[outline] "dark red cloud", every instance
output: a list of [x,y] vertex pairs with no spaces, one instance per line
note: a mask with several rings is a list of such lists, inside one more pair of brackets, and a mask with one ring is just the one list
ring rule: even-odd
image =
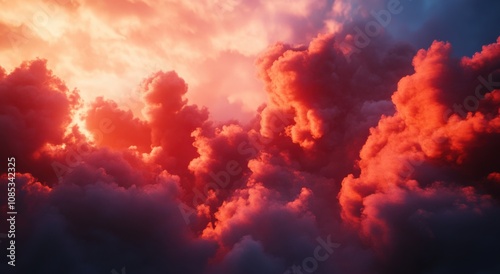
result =
[[[322,35],[313,40],[308,47],[294,48],[279,44],[270,49],[258,62],[261,76],[265,81],[270,103],[263,111],[260,132],[263,136],[271,137],[273,129],[283,124],[280,117],[291,115],[285,123],[285,133],[293,142],[305,149],[307,155],[295,159],[305,158],[302,165],[312,171],[321,172],[330,176],[334,174],[339,181],[349,171],[368,133],[369,127],[375,125],[382,114],[390,114],[394,111],[388,99],[391,93],[395,90],[397,81],[412,70],[409,64],[413,51],[408,45],[391,44],[383,40],[373,41],[372,46],[361,52],[359,58],[349,61],[342,49],[342,36]],[[339,162],[340,157],[347,160]]]
[[115,102],[103,99],[102,97],[98,97],[92,104],[85,117],[86,127],[93,135],[95,139],[95,143],[100,146],[104,146],[116,149],[126,149],[132,146],[136,147],[139,152],[149,152],[151,148],[151,128],[147,123],[134,117],[131,111],[120,110]]
[[9,157],[16,157],[23,160],[24,164],[17,167],[17,172],[30,172],[45,179],[52,176],[50,164],[44,157],[46,151],[52,146],[62,145],[66,140],[66,131],[72,120],[72,115],[80,103],[79,96],[76,91],[71,91],[67,88],[62,80],[53,75],[51,71],[46,67],[46,61],[42,60],[27,61],[8,74],[2,69],[0,73],[0,126],[3,132],[0,137],[1,146],[0,151],[0,156],[5,159]]
[[65,131],[71,120],[71,112],[79,103],[78,93],[69,90],[61,80],[52,75],[51,71],[46,68],[46,62],[41,59],[24,63],[9,74],[1,73],[0,85],[1,123],[2,129],[9,134],[2,134],[1,140],[2,144],[1,156],[5,158],[11,155],[28,159],[32,159],[35,152],[48,143],[55,145],[62,144]]
[[151,128],[151,142],[153,149],[151,157],[165,168],[179,172],[184,172],[187,168],[190,161],[194,158],[198,156],[196,149],[193,145],[194,139],[192,132],[198,128],[205,128],[209,127],[208,118],[208,110],[205,108],[200,108],[196,105],[189,105],[184,97],[188,88],[186,83],[174,72],[158,72],[144,80],[142,84],[142,89],[146,106],[144,112],[147,118],[147,121]]
[[[495,174],[499,169],[500,159],[498,155],[500,131],[499,116],[498,86],[488,89],[488,83],[480,79],[496,79],[500,62],[500,51],[497,43],[483,47],[483,51],[476,54],[471,58],[451,58],[451,44],[436,42],[427,50],[420,50],[412,61],[416,72],[399,80],[397,91],[391,96],[397,110],[394,115],[382,117],[377,127],[373,128],[361,152],[359,165],[361,172],[359,176],[349,175],[343,181],[339,196],[343,219],[359,229],[361,235],[369,240],[381,258],[380,267],[395,273],[412,269],[412,274],[437,268],[444,272],[485,270],[491,271],[497,267],[492,256],[495,252],[488,243],[493,238],[500,225],[498,221],[498,187],[494,182]],[[464,246],[463,252],[456,251],[456,246]],[[470,258],[467,262],[459,261],[462,256]]]

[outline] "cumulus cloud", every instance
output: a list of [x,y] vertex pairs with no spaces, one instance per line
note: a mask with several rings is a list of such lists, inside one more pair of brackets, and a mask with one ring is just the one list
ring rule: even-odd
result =
[[[391,96],[397,110],[394,115],[382,117],[377,126],[371,129],[371,133],[360,153],[360,176],[349,175],[343,180],[339,200],[342,206],[342,218],[360,229],[360,234],[369,239],[381,253],[387,267],[393,271],[451,271],[482,268],[486,271],[493,271],[498,266],[490,260],[491,251],[487,243],[477,239],[477,229],[484,228],[483,233],[492,235],[499,224],[493,220],[498,218],[495,184],[484,184],[484,180],[493,180],[491,173],[497,172],[499,160],[495,152],[498,148],[498,103],[495,99],[498,88],[488,90],[484,82],[477,79],[493,79],[499,66],[498,43],[486,46],[471,58],[452,58],[450,44],[436,42],[427,50],[420,50],[412,61],[416,72],[401,79],[398,84],[398,90]],[[460,255],[453,251],[457,243],[471,249],[484,251],[467,262],[457,262],[452,259]],[[452,243],[445,240],[448,236],[438,234],[449,228],[449,223],[442,220],[449,220],[457,226],[461,236]],[[440,253],[400,253],[403,248],[435,250],[431,247],[441,240],[439,247]],[[464,109],[463,117],[457,110],[459,103]],[[464,101],[455,104],[460,97]],[[443,213],[443,219],[435,218]],[[478,99],[475,92],[480,90]],[[484,104],[490,108],[479,107]],[[442,254],[454,254],[449,257]],[[474,101],[474,106],[468,101]]]
[[[124,1],[109,2],[81,1],[54,7],[63,17],[72,14],[94,31],[78,40],[94,62],[75,53],[73,62],[48,56],[49,60],[25,61],[12,70],[0,69],[0,124],[7,133],[2,135],[0,157],[16,157],[16,202],[20,216],[16,235],[18,272],[102,273],[125,267],[129,273],[412,273],[497,272],[500,184],[499,155],[500,115],[500,39],[487,43],[473,55],[458,58],[454,43],[435,41],[423,47],[400,35],[391,25],[370,37],[367,45],[360,47],[356,28],[375,21],[372,11],[389,10],[390,2],[374,1],[363,6],[354,1],[285,2],[233,1],[182,2]],[[84,62],[86,77],[109,67],[117,83],[105,81],[110,90],[124,89],[131,81],[123,64],[140,59],[142,48],[146,57],[179,55],[161,66],[174,67],[174,63],[203,64],[192,69],[181,66],[175,71],[158,68],[133,76],[136,95],[133,109],[129,109],[112,96],[89,96],[84,89],[72,91],[62,79],[72,79]],[[245,104],[246,99],[256,106],[250,119],[235,119],[224,100]],[[406,16],[393,13],[391,22],[411,21],[426,5],[400,1]],[[214,119],[211,109],[199,103],[206,100],[219,106],[216,111],[227,119]],[[414,31],[421,34],[437,15],[431,13]],[[222,86],[243,92],[230,98],[220,97]],[[52,31],[64,29],[76,36],[77,30],[57,25],[56,17]],[[1,173],[0,185],[7,186],[9,174]],[[255,95],[260,86],[252,81],[256,73],[264,89]],[[1,204],[1,218],[6,219],[7,205]],[[10,24],[0,24],[0,32],[10,31]],[[171,37],[156,39],[166,29]],[[167,24],[156,16],[176,19]],[[83,106],[82,93],[91,98]],[[7,188],[2,186],[0,195],[7,197]],[[422,8],[411,12],[411,4]],[[194,92],[204,98],[190,98]],[[287,41],[275,43],[271,37]],[[131,53],[113,55],[113,51]],[[110,53],[110,59],[98,57]],[[123,43],[124,36],[132,42]]]
[[50,143],[55,145],[63,143],[64,132],[71,121],[70,113],[78,104],[78,94],[69,90],[60,79],[56,78],[46,67],[45,60],[37,60],[30,62],[26,62],[9,74],[2,73],[0,94],[1,98],[2,120],[2,128],[10,134],[2,134],[3,147],[1,156],[5,158],[10,155],[14,155],[28,159],[33,158],[33,154],[45,144]]

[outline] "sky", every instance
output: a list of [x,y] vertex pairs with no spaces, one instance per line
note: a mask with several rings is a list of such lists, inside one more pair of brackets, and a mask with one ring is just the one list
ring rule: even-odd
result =
[[0,170],[0,218],[1,273],[132,273],[243,274],[342,273],[500,273],[500,236],[500,54],[500,1],[327,0],[207,0],[195,1],[173,0],[40,0],[0,1],[0,157],[5,164]]

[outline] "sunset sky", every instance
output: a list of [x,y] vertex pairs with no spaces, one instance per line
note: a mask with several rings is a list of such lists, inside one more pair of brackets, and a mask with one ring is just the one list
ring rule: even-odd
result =
[[[104,273],[269,274],[316,273],[321,274],[430,273],[500,273],[500,76],[500,1],[327,0],[205,0],[195,1],[173,0],[42,0],[0,1],[0,157],[4,163],[0,171],[0,244],[2,251],[0,273]],[[15,173],[16,238],[10,236],[8,197]],[[9,250],[10,240],[15,240],[15,266],[9,265]],[[10,171],[7,159],[15,157],[15,172]]]

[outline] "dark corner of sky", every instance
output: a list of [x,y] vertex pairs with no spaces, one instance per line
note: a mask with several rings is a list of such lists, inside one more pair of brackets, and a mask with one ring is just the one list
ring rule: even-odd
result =
[[440,1],[424,0],[420,1],[402,0],[404,10],[401,16],[394,16],[393,19],[395,23],[388,26],[389,32],[398,40],[408,42],[417,48],[428,48],[434,40],[450,42],[453,48],[453,56],[457,57],[466,56],[471,56],[475,53],[481,51],[482,46],[490,44],[495,42],[500,34],[500,16],[498,16],[500,9],[500,1],[490,0],[483,1],[461,0],[446,0]]

